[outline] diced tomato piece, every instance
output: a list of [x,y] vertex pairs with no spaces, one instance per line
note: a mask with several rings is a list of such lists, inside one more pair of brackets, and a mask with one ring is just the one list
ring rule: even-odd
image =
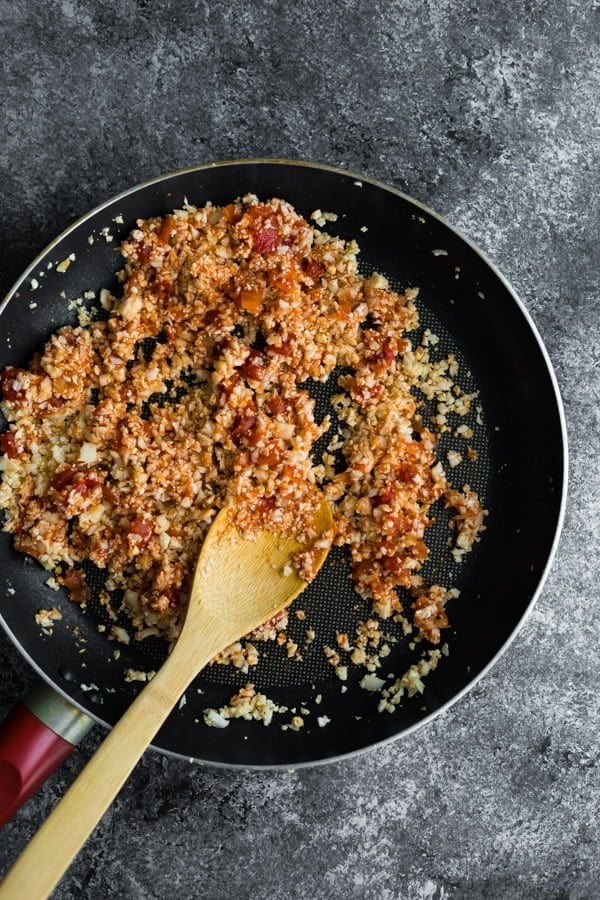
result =
[[390,505],[396,497],[397,492],[393,485],[387,485],[387,486],[372,499],[375,506],[382,505]]
[[220,407],[225,406],[235,388],[241,381],[240,377],[235,371],[230,378],[219,383],[216,389],[218,403]]
[[0,373],[0,392],[6,401],[17,403],[23,402],[26,396],[26,390],[20,384],[21,376],[27,376],[27,372],[19,368],[9,366]]
[[66,401],[67,402],[65,398],[57,396],[52,396],[40,404],[40,410],[55,410],[65,405]]
[[302,268],[305,275],[315,281],[317,281],[324,272],[325,268],[324,264],[318,260],[307,257],[302,262]]
[[252,443],[251,438],[255,431],[257,423],[257,416],[251,412],[246,412],[237,416],[233,424],[231,431],[231,437],[233,442],[238,446],[243,442]]
[[164,279],[158,282],[157,282],[154,289],[157,296],[163,299],[167,299],[176,295],[176,284],[170,280]]
[[255,426],[248,435],[247,440],[247,444],[252,447],[255,447],[261,440],[263,436],[263,431],[260,427]]
[[266,404],[267,408],[271,414],[276,415],[280,415],[284,413],[286,408],[285,403],[282,398],[278,395],[274,395],[266,400]]
[[371,560],[367,559],[353,564],[352,569],[353,575],[358,583],[370,578],[373,574],[374,570],[373,562]]
[[10,459],[15,459],[22,455],[22,452],[18,446],[13,432],[7,431],[0,435],[0,452]]
[[84,497],[89,496],[95,488],[102,484],[102,478],[96,473],[90,472],[75,479],[72,486],[72,490],[78,493]]
[[154,529],[152,521],[146,516],[142,515],[138,515],[134,519],[131,524],[129,529],[129,533],[137,536],[147,541],[148,541],[153,533]]
[[269,207],[263,204],[259,204],[252,207],[247,211],[246,216],[249,223],[253,249],[258,253],[262,254],[272,252],[280,244],[280,237],[277,218]]
[[286,265],[282,268],[276,268],[269,271],[269,285],[277,290],[284,295],[292,293],[299,283],[300,273],[298,266],[292,261],[286,259]]
[[257,253],[262,254],[274,251],[280,243],[280,235],[275,222],[272,220],[266,222],[262,228],[259,228],[253,232],[253,248]]
[[281,461],[283,454],[283,450],[274,445],[272,445],[259,452],[257,460],[257,465],[268,466],[274,466]]
[[162,594],[167,598],[169,606],[172,608],[176,608],[179,604],[180,600],[181,592],[180,588],[173,586],[169,586],[162,591]]
[[61,583],[68,589],[71,600],[78,603],[84,603],[88,601],[91,595],[90,590],[86,583],[84,574],[78,570],[73,568],[68,570],[60,579]]
[[119,493],[112,486],[104,484],[103,487],[103,498],[107,501],[113,506],[118,505],[120,498]]
[[154,532],[154,528],[152,520],[147,516],[140,514],[135,516],[130,525],[126,537],[130,548],[140,550],[146,548],[150,541]]
[[285,338],[279,346],[274,344],[269,344],[269,350],[275,354],[283,356],[287,356],[291,355],[293,347],[293,343],[291,338]]
[[417,467],[413,464],[409,463],[402,463],[396,468],[395,473],[397,480],[404,483],[409,482],[413,480],[418,471]]
[[400,576],[406,572],[406,562],[405,557],[397,555],[383,556],[380,562],[386,571],[396,576]]
[[152,242],[144,241],[140,241],[137,246],[137,253],[138,261],[143,264],[148,263],[153,253],[154,245]]
[[387,338],[383,341],[382,350],[382,355],[387,364],[391,364],[391,363],[395,357],[395,355],[391,340]]
[[51,480],[50,485],[54,490],[59,491],[72,484],[76,474],[76,470],[71,467],[68,467],[60,471],[56,472]]
[[372,385],[356,385],[352,391],[352,395],[357,402],[362,405],[367,405],[376,401],[383,389],[381,383],[376,383]]
[[237,303],[240,308],[254,315],[260,314],[265,293],[264,287],[258,284],[241,287],[237,299]]
[[228,224],[233,223],[240,220],[240,209],[235,204],[231,203],[223,207],[221,213],[221,217],[222,221]]
[[266,515],[274,509],[276,504],[276,498],[274,494],[270,496],[261,498],[257,505],[258,512],[262,515]]
[[239,368],[240,374],[245,378],[256,380],[261,380],[264,378],[266,363],[266,358],[260,351],[251,349],[243,364]]
[[166,605],[170,608],[174,608],[178,606],[180,602],[181,593],[181,589],[175,586],[168,586],[164,588],[151,590],[148,594],[142,597],[144,605],[154,609],[164,611],[166,600]]
[[177,223],[175,219],[172,215],[166,215],[163,220],[161,225],[157,233],[157,237],[164,243],[169,243],[170,238],[177,230]]
[[74,468],[70,466],[55,473],[50,483],[50,487],[60,494],[64,502],[69,502],[75,495],[79,495],[84,498],[88,497],[98,486],[102,485],[103,481],[102,476],[98,473],[94,471],[84,473],[80,473]]

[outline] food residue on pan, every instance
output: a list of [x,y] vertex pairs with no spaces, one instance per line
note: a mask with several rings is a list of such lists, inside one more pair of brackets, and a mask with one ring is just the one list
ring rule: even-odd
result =
[[35,616],[35,620],[41,629],[43,633],[49,636],[53,634],[53,630],[56,623],[62,620],[62,614],[59,609],[54,607],[50,609],[39,609]]
[[[433,359],[437,338],[428,331],[416,347],[408,336],[418,325],[415,288],[397,294],[382,275],[360,276],[356,245],[318,230],[281,199],[261,202],[251,194],[224,207],[184,208],[162,218],[140,220],[122,246],[121,297],[100,292],[101,317],[82,306],[94,293],[83,294],[80,325],[60,328],[26,368],[6,367],[0,374],[1,407],[9,426],[0,436],[0,507],[17,549],[38,559],[83,606],[91,595],[80,565],[89,561],[106,574],[101,600],[114,617],[117,593],[139,640],[154,634],[174,641],[181,627],[193,566],[206,531],[220,508],[230,506],[244,531],[265,527],[286,534],[306,534],[323,491],[335,512],[337,545],[347,547],[355,589],[371,606],[371,634],[344,635],[330,653],[339,678],[345,680],[348,666],[366,665],[369,680],[389,652],[391,640],[372,642],[381,622],[393,618],[422,639],[437,645],[448,622],[445,605],[453,590],[423,581],[420,571],[429,554],[426,535],[437,503],[450,509],[454,558],[458,563],[480,537],[486,514],[470,485],[451,485],[438,454],[438,436],[454,428],[458,440],[472,437],[470,426],[452,426],[452,416],[466,416],[477,394],[462,391],[454,381],[459,367],[453,357]],[[301,659],[301,647],[286,635],[287,611],[219,654],[213,665],[231,665],[245,673],[259,661],[261,641],[276,640],[290,661]],[[224,709],[206,711],[206,724],[225,724],[233,717],[271,719],[275,707],[249,684]],[[327,383],[330,397],[328,413],[318,419],[309,386]],[[411,683],[387,686],[382,695],[385,709],[392,708]],[[450,470],[477,456],[463,446],[446,452]],[[436,405],[428,426],[422,414],[423,397]],[[317,210],[310,217],[320,226],[337,218]],[[421,677],[432,669],[436,656],[416,664]],[[309,558],[296,562],[307,581],[312,577]],[[64,272],[72,260],[69,256],[55,267]],[[297,716],[288,725],[293,731],[301,727]]]
[[236,694],[231,698],[228,704],[218,709],[206,708],[203,713],[204,723],[210,726],[220,728],[226,727],[231,719],[242,718],[248,720],[260,721],[265,725],[269,725],[272,720],[274,713],[280,713],[287,712],[287,708],[276,704],[263,693],[257,692],[253,684],[248,683]]

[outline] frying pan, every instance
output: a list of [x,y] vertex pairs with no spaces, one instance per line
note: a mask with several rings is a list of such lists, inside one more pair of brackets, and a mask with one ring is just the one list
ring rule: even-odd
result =
[[[482,539],[462,564],[456,564],[447,548],[447,517],[440,509],[426,539],[432,551],[423,574],[428,581],[457,586],[461,594],[447,606],[452,627],[443,636],[449,652],[427,678],[425,694],[408,698],[392,713],[377,711],[378,695],[358,687],[365,670],[351,668],[344,684],[324,658],[323,643],[335,644],[335,629],[351,632],[370,607],[353,592],[343,551],[337,551],[297,604],[307,612],[305,622],[291,615],[288,633],[302,648],[303,661],[288,660],[278,647],[267,644],[258,667],[247,674],[213,665],[197,680],[155,738],[154,747],[162,752],[213,765],[252,768],[286,768],[334,760],[404,735],[429,721],[470,689],[510,643],[540,591],[555,552],[563,518],[566,489],[566,436],[560,396],[549,359],[530,317],[509,284],[482,254],[435,213],[391,187],[329,166],[277,160],[241,160],[186,169],[146,182],[102,204],[64,231],[26,270],[0,306],[0,366],[24,366],[58,326],[77,322],[74,299],[93,306],[83,295],[106,287],[118,291],[115,274],[120,267],[119,243],[141,218],[165,214],[185,204],[226,203],[251,191],[264,200],[277,195],[291,202],[306,218],[317,208],[338,215],[326,230],[359,242],[362,272],[382,271],[396,288],[418,286],[421,324],[439,336],[438,357],[453,352],[460,364],[459,382],[466,390],[479,392],[473,408],[479,422],[474,439],[477,462],[463,462],[450,472],[456,487],[468,483],[478,491],[489,513]],[[116,646],[99,628],[108,621],[103,607],[91,599],[86,612],[46,585],[49,573],[13,549],[11,535],[1,534],[0,545],[0,622],[8,635],[48,687],[29,706],[70,744],[52,751],[53,731],[35,763],[49,769],[48,756],[62,757],[92,721],[111,727],[143,686],[124,677],[126,670],[145,672],[156,669],[166,655],[166,645],[155,637]],[[239,720],[222,729],[204,726],[202,710],[220,706],[248,680],[291,711],[265,728],[259,723]],[[23,725],[22,712],[0,748],[0,779],[20,768],[23,732],[30,731],[39,744],[39,728]],[[379,676],[401,675],[423,650],[398,634]],[[45,635],[34,619],[39,609],[58,605],[64,617]],[[301,731],[279,727],[301,710],[308,710]],[[316,388],[317,412],[326,410],[326,388]],[[309,646],[303,641],[309,623],[317,637]],[[52,724],[51,706],[67,729]],[[446,437],[439,448],[442,456],[453,446]],[[66,271],[57,271],[57,263],[71,259]]]

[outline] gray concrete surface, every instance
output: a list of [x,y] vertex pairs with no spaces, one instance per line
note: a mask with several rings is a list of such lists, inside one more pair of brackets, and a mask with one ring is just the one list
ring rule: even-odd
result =
[[[516,0],[512,3],[390,0],[220,3],[75,0],[46,3],[0,0],[0,40],[3,58],[0,80],[0,292],[4,292],[33,256],[72,219],[117,191],[171,169],[216,159],[252,156],[303,158],[343,166],[390,183],[430,205],[482,247],[514,285],[532,314],[550,353],[564,398],[570,439],[570,500],[557,559],[533,614],[505,656],[470,694],[426,729],[381,750],[322,768],[277,775],[198,770],[174,760],[148,754],[55,893],[56,898],[212,898],[360,898],[366,900],[473,898],[592,900],[600,895],[599,778],[600,684],[598,585],[600,323],[598,213],[600,7],[595,0]],[[0,870],[6,870],[100,739],[95,731],[81,749],[1,833]],[[32,681],[31,672],[5,638],[0,637],[0,714]]]

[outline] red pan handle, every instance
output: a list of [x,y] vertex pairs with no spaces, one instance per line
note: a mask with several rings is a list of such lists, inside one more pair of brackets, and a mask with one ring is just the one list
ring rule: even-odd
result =
[[0,727],[0,828],[4,825],[23,804],[66,759],[93,725],[93,721],[45,684],[40,682],[11,712]]

